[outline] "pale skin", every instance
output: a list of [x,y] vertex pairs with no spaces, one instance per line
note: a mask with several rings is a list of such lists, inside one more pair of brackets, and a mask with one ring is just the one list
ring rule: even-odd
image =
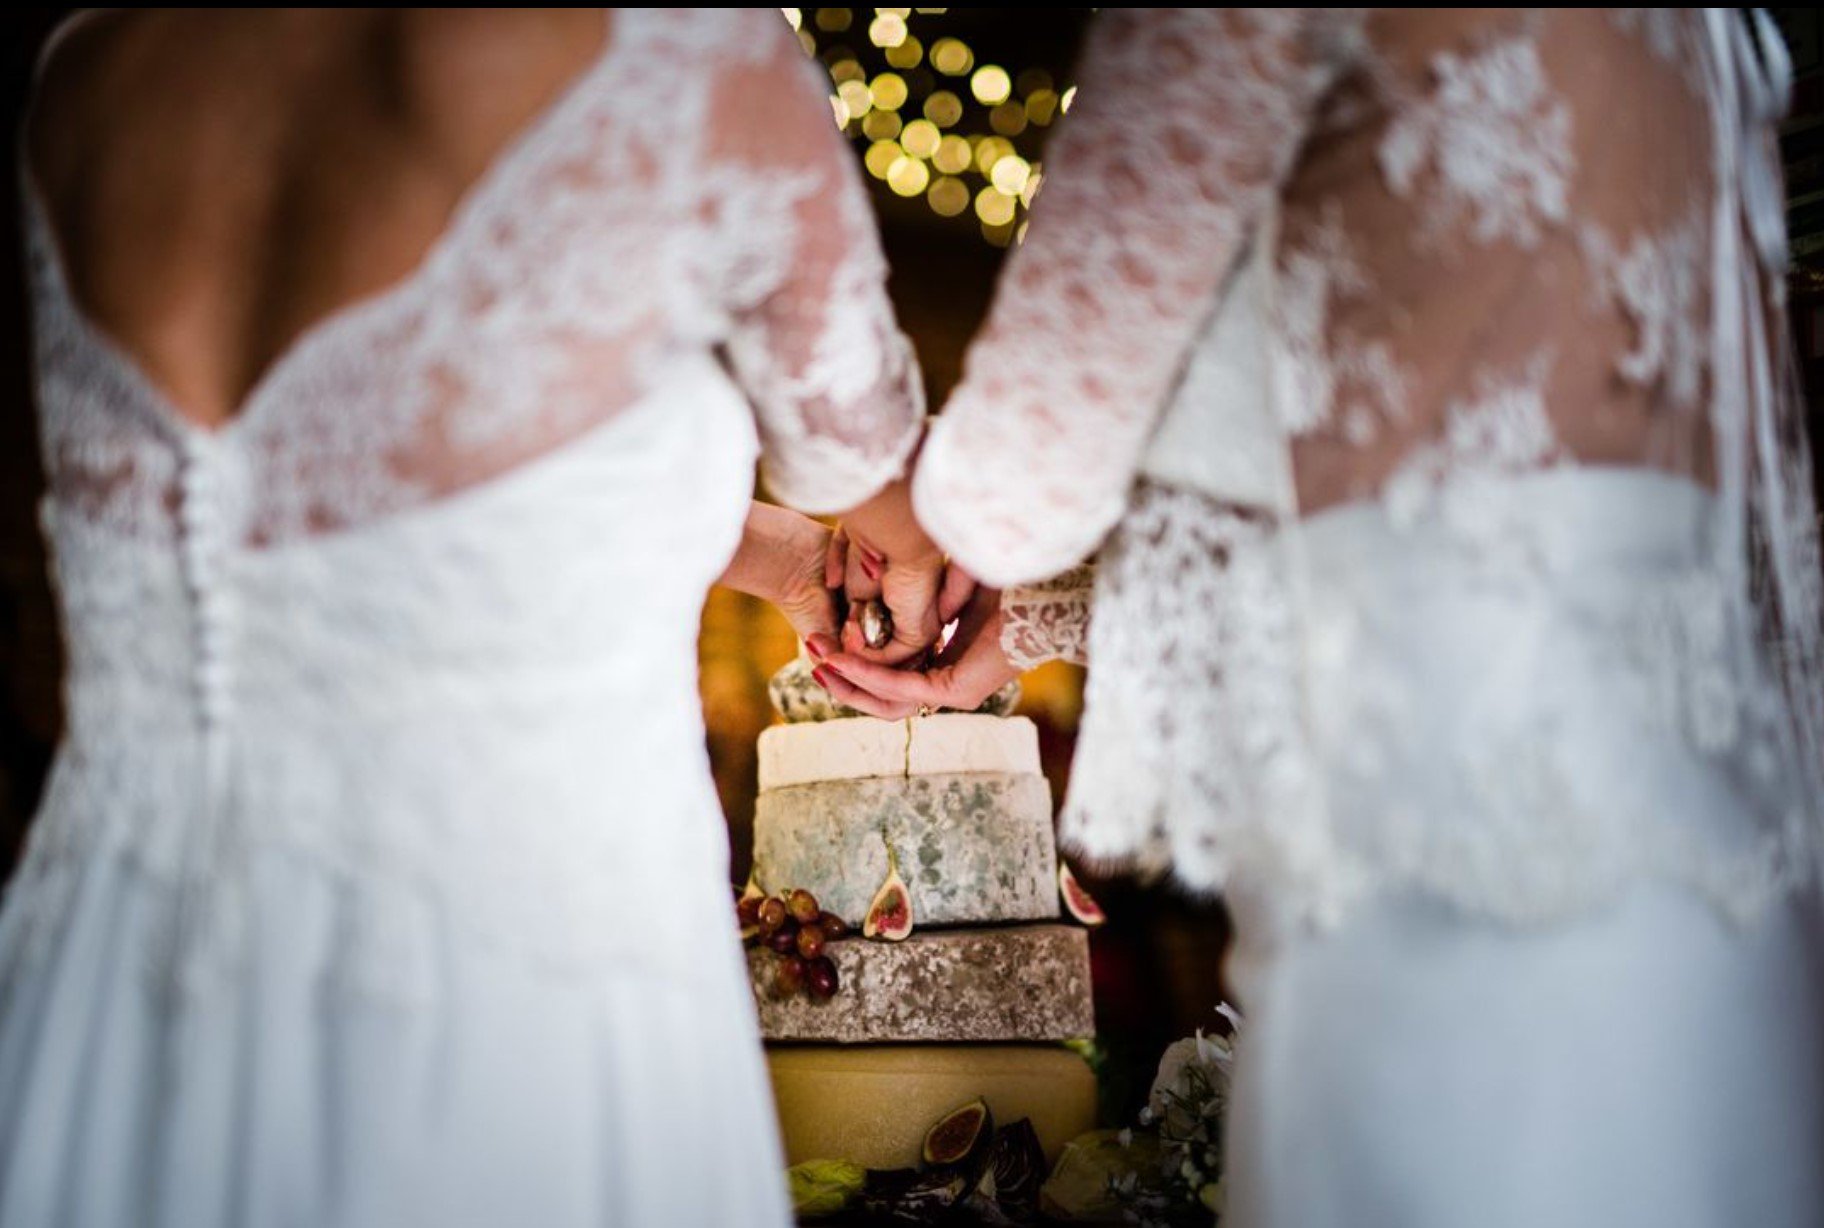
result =
[[507,144],[598,56],[604,45],[602,11],[130,10],[87,18],[63,39],[44,78],[28,131],[31,165],[81,308],[153,379],[183,418],[217,430],[234,418],[263,373],[314,323],[409,276],[444,230],[459,200]]
[[[240,415],[264,375],[305,333],[328,317],[405,279],[423,262],[467,192],[514,139],[599,57],[614,31],[603,10],[116,10],[86,19],[63,38],[41,84],[27,134],[32,182],[45,206],[76,299],[86,315],[156,384],[172,411],[201,430],[222,430]],[[857,589],[881,593],[896,615],[896,638],[881,658],[898,662],[918,658],[936,638],[943,558],[915,523],[903,485],[896,483],[844,516],[849,536],[878,570],[878,583],[856,570]],[[779,604],[801,635],[837,632],[836,601],[824,579],[842,571],[828,529],[798,514],[756,503],[724,580]]]
[[920,668],[895,667],[848,650],[833,636],[821,633],[807,638],[807,649],[819,663],[815,676],[837,701],[866,714],[892,720],[939,709],[970,711],[1021,673],[1005,656],[999,643],[1002,619],[999,590],[976,587],[962,607],[954,612],[956,627],[947,643]]

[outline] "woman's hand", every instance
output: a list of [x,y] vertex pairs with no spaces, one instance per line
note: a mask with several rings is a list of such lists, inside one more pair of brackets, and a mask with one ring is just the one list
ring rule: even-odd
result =
[[[899,665],[919,659],[934,646],[942,628],[966,600],[974,582],[947,567],[943,553],[922,530],[914,516],[907,484],[899,479],[844,516],[843,530],[849,543],[841,580],[849,605],[849,622],[839,637],[846,652],[880,665]],[[868,646],[858,621],[861,605],[876,597],[889,609],[893,624],[891,641],[878,647]]]
[[[907,557],[890,558],[866,544],[852,540],[847,543],[845,564],[840,570],[840,580],[848,605],[847,618],[839,637],[844,651],[881,665],[901,665],[913,662],[934,647],[944,626],[957,617],[975,587],[973,579],[959,568],[948,566],[942,554],[934,550]],[[869,644],[862,622],[864,604],[876,598],[886,607],[892,618],[891,637],[885,644]]]
[[840,631],[840,569],[836,569],[837,584],[828,583],[835,563],[840,559],[835,532],[823,524],[787,509],[756,502],[750,508],[738,551],[719,580],[723,585],[768,601],[782,612],[802,640],[817,635],[832,637]]
[[831,635],[813,635],[805,643],[817,665],[813,675],[836,700],[859,711],[885,719],[899,719],[919,712],[946,709],[971,712],[1021,673],[1002,652],[1000,637],[1002,622],[999,590],[972,586],[970,595],[958,615],[953,635],[925,669],[898,669],[849,651]]

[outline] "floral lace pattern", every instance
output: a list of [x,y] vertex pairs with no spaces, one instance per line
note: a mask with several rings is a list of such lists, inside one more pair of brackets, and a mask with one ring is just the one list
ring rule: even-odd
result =
[[[1006,584],[1065,570],[1099,545],[1085,716],[1062,833],[1084,852],[1217,888],[1241,873],[1332,918],[1360,891],[1413,886],[1492,917],[1539,923],[1596,905],[1642,877],[1678,882],[1742,917],[1815,874],[1824,843],[1824,645],[1820,644],[1817,528],[1805,448],[1779,351],[1780,199],[1770,140],[1786,67],[1766,21],[1717,10],[1118,11],[1105,13],[1081,73],[1079,98],[1047,160],[1047,187],[954,397],[928,438],[917,480],[919,508],[941,543],[975,572]],[[1258,393],[1278,422],[1297,510],[1263,517],[1219,484],[1157,484],[1138,463],[1186,365],[1195,365],[1241,246],[1272,217],[1274,277],[1261,297],[1270,361]],[[1621,762],[1656,762],[1657,786],[1614,775]]]
[[1339,310],[1371,294],[1371,282],[1350,251],[1350,241],[1332,213],[1283,256],[1277,291],[1272,301],[1275,327],[1271,335],[1273,386],[1271,400],[1285,429],[1294,435],[1340,424],[1352,444],[1369,443],[1382,421],[1397,421],[1405,411],[1407,379],[1386,342],[1365,340],[1334,322]]
[[[255,544],[359,525],[501,474],[615,416],[659,383],[673,356],[725,344],[758,409],[773,484],[782,497],[823,511],[849,507],[897,472],[916,437],[920,382],[892,316],[867,198],[840,140],[819,123],[824,87],[772,13],[736,13],[711,21],[632,9],[616,17],[607,50],[489,166],[414,272],[381,294],[329,315],[280,356],[227,432],[252,499],[232,531]],[[96,505],[96,514],[138,533],[166,533],[184,435],[194,433],[127,355],[90,325],[64,282],[52,226],[30,190],[27,227],[50,473],[60,495]],[[675,106],[647,107],[642,99],[668,93],[682,63],[723,66],[717,91],[686,91]],[[744,110],[745,122],[728,126],[724,93],[769,90],[782,105]]]
[[[1098,560],[1084,715],[1070,789],[1060,821],[1060,838],[1095,861],[1128,865],[1149,876],[1172,870],[1181,882],[1203,891],[1222,888],[1237,865],[1284,876],[1327,902],[1346,898],[1341,863],[1319,823],[1298,668],[1300,649],[1284,567],[1270,521],[1194,494],[1147,483]],[[1201,631],[1195,637],[1169,633],[1189,626]],[[1275,816],[1270,828],[1255,821],[1262,813]]]
[[1676,407],[1694,409],[1700,404],[1706,352],[1702,331],[1704,287],[1700,276],[1705,239],[1703,215],[1694,210],[1691,216],[1663,235],[1640,235],[1621,253],[1600,229],[1588,228],[1582,238],[1590,265],[1599,270],[1601,290],[1626,311],[1636,330],[1636,346],[1616,359],[1616,371],[1626,379],[1643,387],[1662,383],[1665,399]]
[[[1529,41],[1511,38],[1467,57],[1443,51],[1431,60],[1435,87],[1397,113],[1378,149],[1381,170],[1391,191],[1408,199],[1423,190],[1430,204],[1426,225],[1441,233],[1458,229],[1468,214],[1470,235],[1483,243],[1505,238],[1527,246],[1537,241],[1543,227],[1563,222],[1567,216],[1569,182],[1573,169],[1570,109],[1550,92],[1536,47]],[[1421,173],[1428,167],[1435,169],[1436,180],[1421,186]]]
[[1001,594],[1002,631],[1001,648],[1011,665],[1026,671],[1051,660],[1063,660],[1078,664],[1087,664],[1087,644],[1095,569],[1081,566],[1042,583],[1009,589]]
[[[920,516],[984,582],[1000,585],[1058,573],[1082,560],[1122,515],[1130,479],[1165,399],[1257,214],[1291,165],[1297,139],[1333,68],[1304,15],[1288,10],[1183,9],[1141,14],[1111,12],[1098,29],[1095,55],[1085,66],[1067,140],[1053,159],[1033,219],[1051,216],[1052,243],[1073,253],[1071,260],[1011,259],[999,284],[993,309],[958,390],[926,444],[914,487]],[[977,463],[977,451],[997,458],[1025,454],[1026,481],[1005,483],[999,466]],[[1153,244],[1171,234],[1186,260],[1158,261]],[[1213,108],[1233,123],[1199,122]],[[1017,365],[986,358],[1018,351]],[[1050,521],[1054,531],[1035,535],[1028,526]],[[1208,201],[1210,207],[1185,210],[1184,200]],[[1160,115],[1182,116],[1182,123],[1158,124]],[[1096,346],[1077,344],[1086,332],[1098,338]],[[1083,467],[1088,454],[1108,463]]]
[[1394,524],[1408,528],[1429,519],[1442,520],[1493,550],[1503,545],[1502,526],[1479,519],[1480,502],[1475,496],[1487,483],[1538,469],[1553,459],[1559,449],[1542,390],[1550,363],[1540,358],[1519,379],[1498,380],[1485,376],[1474,400],[1448,409],[1444,439],[1411,453],[1383,488],[1382,499]]

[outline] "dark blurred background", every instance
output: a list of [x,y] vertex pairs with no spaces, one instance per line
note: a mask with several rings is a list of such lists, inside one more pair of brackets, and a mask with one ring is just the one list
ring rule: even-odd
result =
[[[1000,260],[1018,237],[1042,168],[1044,142],[1068,107],[1072,68],[1091,10],[1029,9],[788,9],[783,12],[831,74],[834,117],[849,133],[875,192],[900,320],[917,345],[934,406],[956,382],[966,344],[985,312]],[[0,242],[0,880],[11,866],[41,789],[60,726],[60,647],[35,512],[42,485],[29,389],[26,322],[17,241]],[[1110,1110],[1125,1117],[1164,1044],[1197,1028],[1214,1026],[1226,925],[1220,908],[1170,892],[1091,880],[1112,921],[1094,936],[1099,1031],[1113,1058]],[[734,839],[736,882],[745,877],[755,790],[755,737],[772,719],[764,684],[797,647],[788,626],[760,602],[717,590],[706,607],[701,643],[702,683],[712,760]],[[1796,269],[1792,281],[1794,326],[1810,389],[1824,386],[1824,66],[1816,11],[1775,9],[1801,80],[1783,138]],[[1054,665],[1027,677],[1022,710],[1036,722],[1055,798],[1062,796],[1081,705],[1081,674]],[[27,9],[0,13],[0,100],[9,167],[16,166],[16,136],[38,48],[66,9]],[[0,175],[0,227],[16,235],[17,178]],[[1812,439],[1820,438],[1818,399],[1813,396]]]

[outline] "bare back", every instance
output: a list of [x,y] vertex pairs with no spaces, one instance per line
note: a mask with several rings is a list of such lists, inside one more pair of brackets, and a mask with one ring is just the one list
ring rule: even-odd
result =
[[121,11],[88,19],[67,34],[47,62],[29,132],[30,163],[76,295],[91,319],[135,359],[188,419],[213,428],[231,419],[275,360],[313,324],[409,275],[437,240],[465,192],[514,138],[602,53],[605,26],[601,10],[247,11]]

